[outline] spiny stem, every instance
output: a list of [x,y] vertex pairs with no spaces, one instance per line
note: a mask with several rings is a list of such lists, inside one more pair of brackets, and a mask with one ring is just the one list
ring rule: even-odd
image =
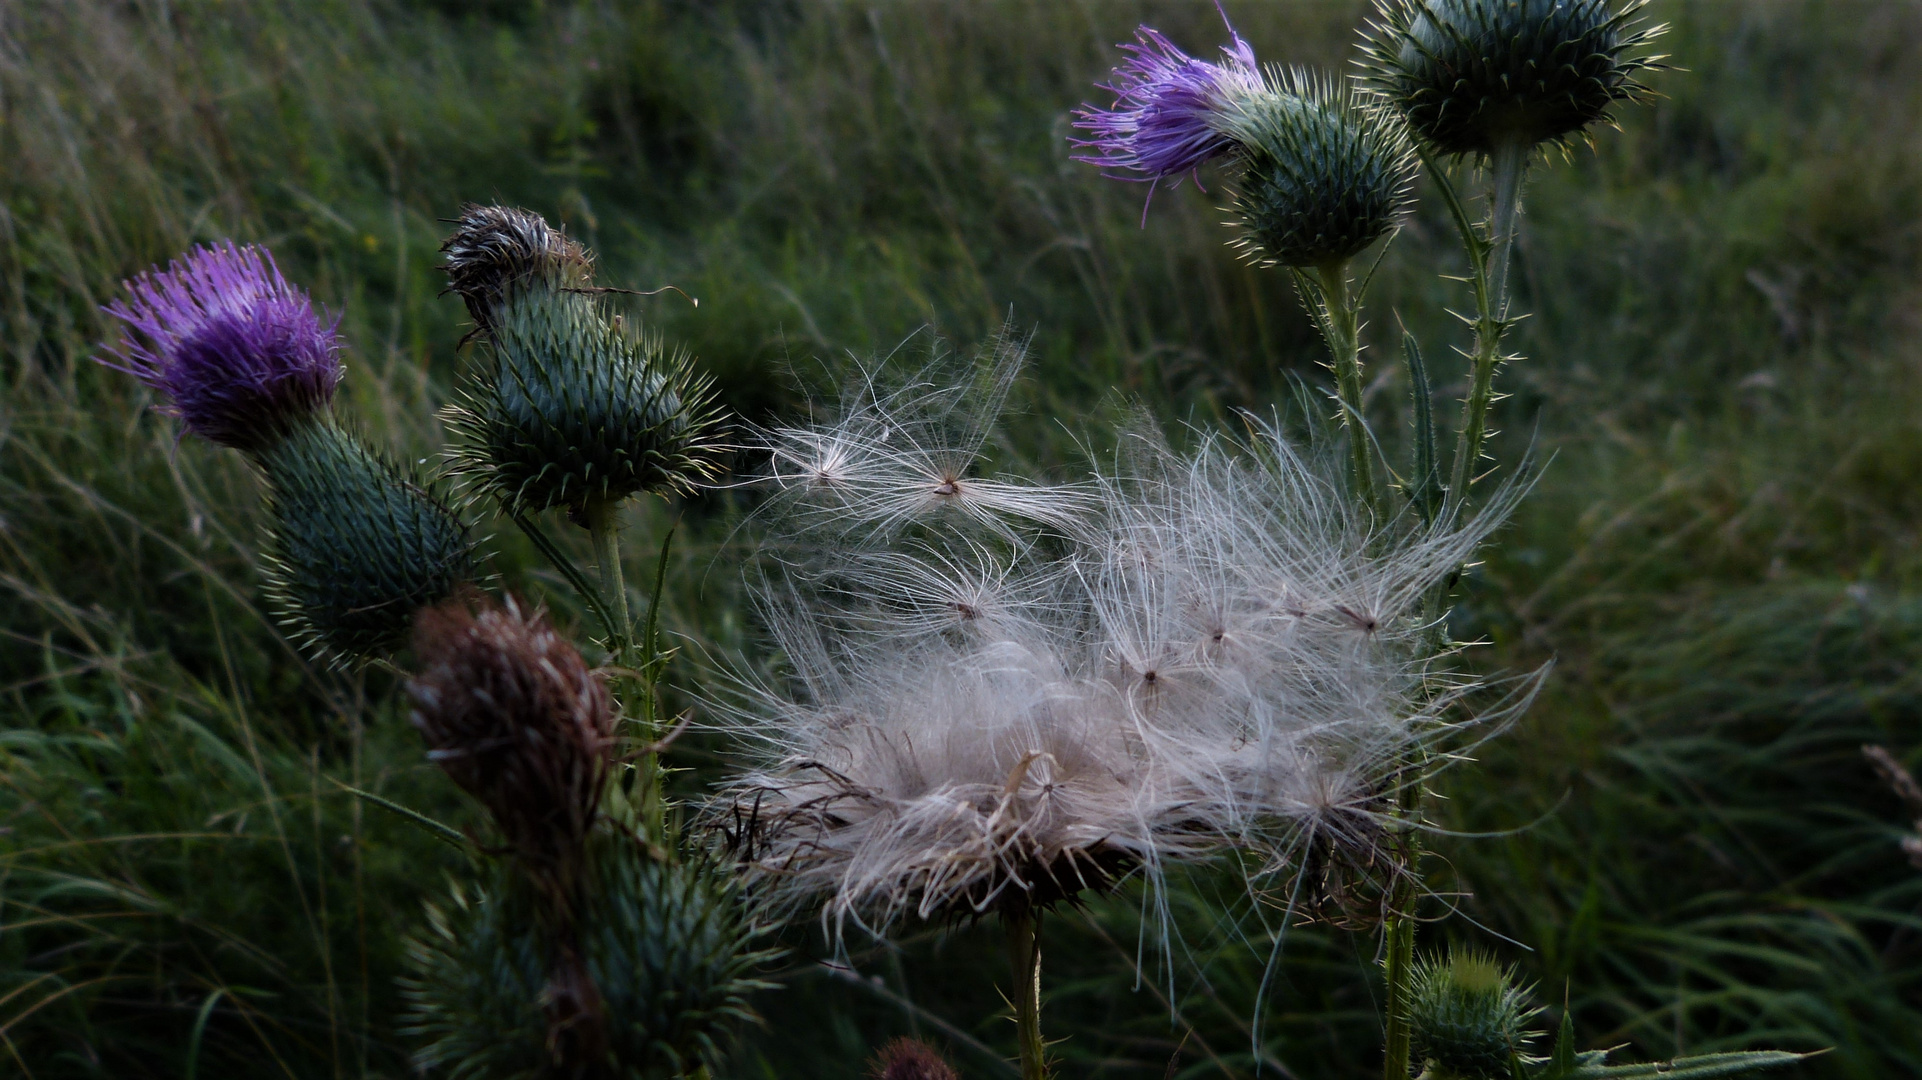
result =
[[1359,351],[1359,298],[1350,290],[1345,262],[1318,267],[1316,273],[1323,309],[1323,324],[1337,381],[1338,396],[1343,405],[1343,420],[1350,432],[1351,465],[1356,493],[1367,506],[1380,513],[1380,506],[1369,437],[1362,410],[1363,385]]
[[1395,883],[1390,900],[1391,915],[1385,922],[1384,976],[1386,987],[1384,1034],[1385,1051],[1383,1080],[1409,1080],[1411,1072],[1411,1040],[1408,1014],[1409,984],[1414,952],[1415,920],[1413,908],[1417,897],[1414,885],[1419,846],[1410,852],[1410,865]]
[[1492,156],[1493,189],[1486,224],[1487,242],[1464,236],[1473,263],[1477,310],[1475,346],[1471,364],[1471,385],[1464,409],[1451,475],[1449,496],[1458,502],[1465,499],[1486,439],[1486,417],[1493,400],[1493,385],[1502,339],[1508,325],[1507,278],[1520,207],[1524,175],[1531,148],[1512,140],[1496,147]]
[[1006,912],[1003,917],[1007,935],[1008,951],[1014,984],[1012,998],[1014,1003],[1022,1080],[1046,1080],[1045,1044],[1040,1032],[1040,913],[1024,904]]

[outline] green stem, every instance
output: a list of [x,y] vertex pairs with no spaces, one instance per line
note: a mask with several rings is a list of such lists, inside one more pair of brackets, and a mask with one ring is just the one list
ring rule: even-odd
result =
[[1416,921],[1414,916],[1416,867],[1412,863],[1420,858],[1420,850],[1418,846],[1410,853],[1411,864],[1395,883],[1389,904],[1393,912],[1385,922],[1384,976],[1386,985],[1384,1034],[1385,1050],[1383,1080],[1409,1080],[1411,1073],[1411,1043],[1408,1013],[1409,985],[1413,959]]
[[1343,405],[1343,420],[1350,432],[1351,465],[1356,493],[1367,506],[1379,513],[1380,508],[1369,435],[1363,416],[1363,382],[1359,351],[1359,296],[1350,289],[1346,262],[1318,267],[1316,273],[1323,308],[1323,324],[1337,381],[1338,396]]
[[1013,995],[1022,1080],[1046,1080],[1045,1044],[1040,1032],[1040,913],[1024,904],[1003,914],[1009,957],[1014,984]]
[[586,505],[585,512],[600,579],[601,604],[612,614],[614,632],[607,646],[616,663],[627,666],[630,660],[628,654],[631,637],[631,620],[619,552],[617,503],[597,501]]
[[1459,432],[1449,491],[1457,502],[1464,500],[1485,446],[1488,411],[1494,399],[1494,376],[1501,357],[1501,340],[1509,325],[1507,288],[1508,272],[1521,202],[1524,175],[1531,147],[1517,142],[1506,142],[1495,149],[1490,166],[1494,182],[1486,226],[1487,240],[1464,236],[1473,264],[1477,308],[1475,348],[1471,361],[1471,383]]

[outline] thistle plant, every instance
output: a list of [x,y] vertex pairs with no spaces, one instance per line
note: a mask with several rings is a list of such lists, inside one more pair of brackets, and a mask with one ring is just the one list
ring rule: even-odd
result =
[[[1418,735],[1464,686],[1444,621],[1454,569],[1431,566],[1429,558],[1466,561],[1517,491],[1512,476],[1469,514],[1471,487],[1482,475],[1487,429],[1503,335],[1514,323],[1507,283],[1526,167],[1540,147],[1568,149],[1620,103],[1645,100],[1649,93],[1635,76],[1660,64],[1644,48],[1662,29],[1639,25],[1637,0],[1618,7],[1601,0],[1380,0],[1362,39],[1361,76],[1348,87],[1330,77],[1256,66],[1252,49],[1231,27],[1224,65],[1196,62],[1151,28],[1142,27],[1111,84],[1114,106],[1079,110],[1081,161],[1156,181],[1219,159],[1234,172],[1228,211],[1237,247],[1255,266],[1287,267],[1329,347],[1337,414],[1347,428],[1347,477],[1326,490],[1359,540],[1344,550],[1357,567],[1393,563],[1418,550],[1425,572],[1406,575],[1403,605],[1338,606],[1374,638],[1399,641],[1392,664],[1380,669],[1330,667],[1329,684],[1371,688],[1368,709],[1408,718],[1407,737],[1369,739],[1372,753],[1335,755],[1353,792],[1345,802],[1368,811],[1355,817],[1393,837],[1397,872],[1384,882],[1385,1080],[1405,1080],[1426,1056],[1432,1078],[1507,1075],[1537,1063],[1521,1054],[1527,1012],[1507,973],[1485,958],[1460,954],[1443,963],[1417,964],[1414,933],[1421,886],[1422,779],[1438,747]],[[1363,293],[1409,205],[1418,162],[1442,195],[1467,253],[1476,309],[1468,391],[1450,470],[1443,480],[1423,351],[1411,335],[1402,342],[1412,393],[1411,457],[1402,476],[1382,458],[1364,412],[1361,343]],[[1490,188],[1482,221],[1473,220],[1440,161],[1466,157],[1483,163]],[[1601,1067],[1598,1055],[1575,1061],[1566,1037],[1557,1049],[1566,1076]],[[1286,550],[1302,514],[1267,524],[1273,547]],[[1165,564],[1159,553],[1141,560],[1143,582],[1160,586]],[[1278,807],[1240,800],[1236,808],[1255,819],[1277,815]],[[1144,587],[1120,606],[1125,620],[1156,594]],[[1744,1069],[1786,1063],[1793,1055],[1764,1055],[1741,1064]],[[1375,247],[1370,270],[1356,280],[1349,267]],[[1343,568],[1325,562],[1318,568],[1327,580],[1343,580]],[[1226,500],[1205,504],[1216,515]]]
[[[471,837],[369,793],[348,789],[436,831],[469,854],[475,872],[428,912],[428,929],[410,945],[410,1030],[423,1039],[416,1062],[466,1077],[662,1077],[698,1074],[720,1059],[729,1026],[745,1016],[766,951],[757,946],[758,922],[729,871],[683,840],[663,788],[659,755],[673,737],[661,722],[658,685],[667,665],[654,619],[635,632],[616,539],[620,503],[635,494],[688,492],[715,472],[719,415],[690,361],[604,308],[588,253],[535,215],[500,207],[469,207],[448,246],[450,282],[474,316],[484,352],[452,413],[451,471],[466,487],[468,511],[493,504],[523,528],[600,619],[607,667],[593,668],[536,607],[488,598],[467,527],[432,485],[387,462],[332,412],[342,372],[336,330],[258,247],[204,247],[128,283],[128,296],[107,309],[130,329],[102,361],[139,377],[187,431],[247,455],[268,487],[267,596],[285,628],[315,656],[338,665],[385,658],[412,643],[411,717],[433,761],[486,811],[492,832]],[[590,527],[602,580],[597,589],[533,518],[556,507]]]
[[268,484],[271,525],[266,554],[267,594],[283,627],[316,658],[339,666],[380,657],[404,640],[416,610],[443,599],[476,573],[468,531],[434,489],[365,445],[332,413],[331,402],[342,375],[336,326],[316,311],[308,297],[284,278],[267,251],[229,244],[200,248],[126,283],[127,297],[106,307],[130,332],[101,362],[134,375],[163,398],[162,410],[179,418],[185,431],[246,454]]

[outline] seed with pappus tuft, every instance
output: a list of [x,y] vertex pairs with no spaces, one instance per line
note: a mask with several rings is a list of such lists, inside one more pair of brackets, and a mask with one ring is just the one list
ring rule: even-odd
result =
[[479,328],[492,328],[492,312],[512,296],[525,291],[586,287],[591,279],[592,261],[583,247],[530,211],[494,205],[465,205],[454,230],[439,249],[448,257],[442,268],[448,274],[450,290],[460,295]]
[[1271,73],[1265,91],[1238,100],[1225,126],[1239,142],[1244,170],[1234,189],[1231,211],[1242,234],[1236,245],[1256,264],[1307,267],[1340,265],[1394,229],[1411,204],[1411,184],[1420,163],[1398,124],[1386,123],[1356,107],[1346,86],[1296,70]]
[[421,612],[413,639],[422,670],[407,684],[413,707],[410,718],[429,748],[429,756],[460,786],[485,806],[526,870],[558,896],[571,896],[584,842],[595,821],[613,762],[615,713],[613,700],[599,674],[589,669],[577,651],[549,625],[542,613],[525,614],[510,596],[504,606],[458,600]]
[[516,513],[611,502],[638,492],[685,491],[714,474],[719,448],[717,437],[721,417],[708,380],[694,373],[686,353],[669,351],[658,335],[638,334],[604,315],[599,303],[590,297],[556,292],[528,292],[493,311],[488,356],[476,366],[447,420],[458,441],[451,455],[454,472]]
[[228,244],[196,248],[161,270],[153,269],[125,283],[129,296],[106,307],[104,311],[126,323],[132,334],[101,363],[132,374],[169,400],[165,410],[179,417],[187,430],[220,445],[257,453],[325,410],[340,380],[339,344],[333,324],[322,319],[306,295],[284,279],[267,250]]
[[1452,949],[1446,960],[1432,959],[1416,964],[1410,982],[1408,1011],[1415,1059],[1426,1062],[1432,1080],[1476,1080],[1511,1077],[1511,1061],[1535,1035],[1526,1025],[1540,1010],[1527,1005],[1527,990],[1514,984],[1512,970],[1502,967],[1493,957],[1479,951]]
[[1546,142],[1566,143],[1597,122],[1607,122],[1614,103],[1645,100],[1650,93],[1635,77],[1661,60],[1640,51],[1666,28],[1641,26],[1635,18],[1647,0],[1632,0],[1618,7],[1607,0],[1377,0],[1376,15],[1363,39],[1365,80],[1385,102],[1404,115],[1421,141],[1443,154],[1491,154],[1503,143],[1529,147]]
[[[627,1080],[662,1080],[717,1066],[729,1029],[752,1018],[748,997],[765,986],[752,972],[772,955],[755,947],[757,932],[723,869],[699,862],[668,863],[654,860],[631,838],[605,834],[594,852],[576,932],[580,964],[599,993],[604,1026],[606,1075]],[[553,1075],[549,1017],[541,1004],[553,988],[548,945],[540,928],[539,908],[515,878],[501,873],[486,893],[455,892],[448,901],[428,908],[428,929],[409,943],[402,988],[410,1003],[403,1031],[425,1040],[414,1061],[419,1068],[471,1080],[526,1080]]]
[[404,640],[417,610],[446,598],[474,573],[473,554],[465,528],[433,492],[372,451],[331,420],[300,427],[257,457],[270,485],[271,532],[267,564],[269,600],[303,646],[324,660],[340,665],[377,655]]

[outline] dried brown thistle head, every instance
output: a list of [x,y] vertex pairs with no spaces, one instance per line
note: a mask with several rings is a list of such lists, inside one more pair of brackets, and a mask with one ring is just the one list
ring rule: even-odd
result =
[[871,1058],[869,1075],[872,1080],[959,1080],[958,1073],[932,1046],[918,1039],[902,1037],[888,1043]]
[[533,285],[555,288],[583,288],[589,284],[592,271],[591,258],[583,247],[530,210],[492,205],[467,204],[456,221],[456,227],[439,249],[448,257],[442,268],[448,275],[450,290],[460,295],[480,330],[491,330],[493,312],[515,291]]
[[571,891],[586,837],[596,818],[614,757],[614,703],[599,673],[589,669],[575,648],[557,633],[538,610],[527,615],[510,596],[502,606],[472,595],[421,612],[413,639],[421,671],[407,684],[413,707],[410,719],[428,745],[430,759],[489,810],[510,848],[540,886],[563,896]]

